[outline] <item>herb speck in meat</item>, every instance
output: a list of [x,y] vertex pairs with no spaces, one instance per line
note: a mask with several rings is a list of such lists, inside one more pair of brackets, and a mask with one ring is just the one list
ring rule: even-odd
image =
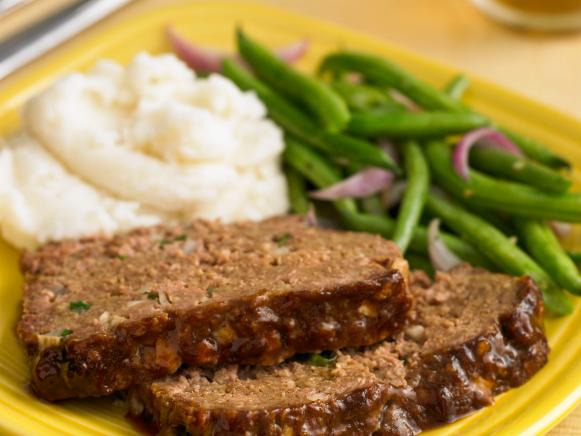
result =
[[90,303],[85,302],[81,300],[78,301],[70,302],[69,307],[70,310],[77,313],[81,313],[86,311],[90,309],[91,305]]
[[187,235],[185,234],[181,234],[171,239],[163,239],[159,242],[159,246],[162,247],[163,247],[174,242],[182,241],[186,241],[187,239]]
[[337,354],[334,352],[323,352],[319,354],[311,354],[306,362],[311,365],[316,366],[325,367],[330,366],[334,364],[337,358]]
[[151,292],[146,292],[147,298],[151,300],[156,300],[160,297],[159,296],[158,292],[149,291]]
[[279,247],[284,246],[291,240],[292,240],[293,236],[289,233],[285,233],[283,234],[275,237],[274,240],[277,244]]
[[71,329],[65,328],[59,334],[60,337],[65,337],[70,335],[74,332]]

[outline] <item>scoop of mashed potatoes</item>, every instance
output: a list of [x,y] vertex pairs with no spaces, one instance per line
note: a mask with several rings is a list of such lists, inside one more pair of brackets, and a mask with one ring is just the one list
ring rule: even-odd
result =
[[21,135],[14,138],[0,150],[0,223],[3,237],[12,244],[21,248],[34,248],[37,244],[49,241],[100,233],[113,233],[128,230],[136,226],[144,226],[158,224],[168,218],[161,214],[146,210],[139,203],[115,199],[101,192],[64,169],[62,165],[36,142],[27,136]]
[[[287,212],[288,204],[285,179],[280,167],[283,139],[281,130],[266,117],[265,107],[254,93],[241,91],[229,80],[219,75],[199,78],[173,55],[153,56],[139,53],[127,67],[103,59],[87,74],[75,73],[62,78],[27,103],[23,112],[23,135],[17,144],[10,144],[1,150],[2,182],[0,193],[6,200],[0,205],[0,224],[4,237],[17,246],[29,246],[47,241],[99,233],[112,233],[139,226],[172,220],[187,220],[195,217],[218,218],[227,222],[248,219],[258,220]],[[91,215],[91,219],[79,218]]]

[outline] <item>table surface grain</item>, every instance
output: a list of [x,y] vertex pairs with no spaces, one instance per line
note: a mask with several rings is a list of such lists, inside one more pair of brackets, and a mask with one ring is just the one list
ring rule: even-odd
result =
[[[508,28],[492,21],[473,7],[467,0],[262,0],[267,3],[348,27],[423,54],[474,73],[540,101],[563,112],[581,119],[581,33],[545,34]],[[33,0],[0,19],[0,40],[25,26],[32,20],[73,0]],[[581,406],[550,432],[550,436],[581,435]],[[167,0],[136,0],[108,20],[120,21],[139,10],[169,3]]]

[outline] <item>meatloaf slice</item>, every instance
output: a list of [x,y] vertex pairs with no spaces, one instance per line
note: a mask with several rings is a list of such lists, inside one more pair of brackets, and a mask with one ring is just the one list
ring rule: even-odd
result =
[[328,230],[309,226],[302,218],[284,217],[261,222],[226,225],[216,222],[198,221],[186,226],[146,228],[112,238],[97,237],[49,244],[23,256],[21,264],[25,279],[23,310],[18,332],[32,359],[32,386],[38,395],[49,400],[104,395],[127,388],[136,381],[149,380],[173,373],[184,363],[204,367],[232,363],[275,365],[295,353],[373,344],[401,329],[411,306],[407,282],[407,265],[394,244],[377,236]]
[[539,291],[529,278],[515,278],[462,267],[450,274],[439,274],[435,285],[430,285],[425,276],[415,275],[412,291],[416,301],[411,320],[404,331],[393,339],[367,349],[339,352],[335,363],[324,368],[295,361],[268,368],[231,366],[216,370],[188,369],[166,379],[139,385],[131,390],[130,399],[134,414],[146,413],[164,434],[185,431],[193,435],[221,434],[292,435],[347,435],[362,434],[411,435],[438,424],[453,421],[493,402],[493,396],[525,382],[543,366],[547,359],[548,347],[543,331],[543,307]]

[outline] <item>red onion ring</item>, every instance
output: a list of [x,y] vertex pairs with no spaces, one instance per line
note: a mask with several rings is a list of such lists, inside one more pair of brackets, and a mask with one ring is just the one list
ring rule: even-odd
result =
[[521,156],[522,152],[519,148],[504,135],[490,128],[485,127],[473,130],[464,135],[454,150],[453,160],[454,168],[457,174],[467,181],[469,174],[469,154],[470,150],[474,145],[478,145],[484,143],[489,146],[493,146],[504,150],[510,153]]
[[310,193],[310,197],[321,200],[335,200],[345,198],[364,198],[379,192],[383,190],[391,184],[394,178],[393,172],[388,171],[380,168],[370,167],[356,173],[340,182],[321,190],[315,191]]
[[455,255],[446,245],[439,235],[440,219],[433,219],[430,223],[428,229],[428,254],[433,267],[437,271],[448,271],[462,262],[462,260]]
[[[238,55],[231,55],[215,50],[198,46],[180,35],[170,26],[166,26],[166,33],[173,50],[179,58],[183,60],[189,67],[195,71],[204,72],[220,72],[222,68],[222,61],[226,58],[234,58],[240,63],[244,64]],[[306,40],[301,40],[287,46],[279,48],[275,51],[278,57],[288,63],[293,63],[302,57],[308,49],[310,43]]]
[[306,219],[307,225],[314,227],[318,226],[318,219],[316,214],[316,210],[312,202],[309,206],[309,208],[305,217]]
[[199,47],[184,38],[180,35],[169,25],[166,29],[166,33],[173,50],[178,57],[186,63],[189,67],[195,71],[208,72],[217,72],[221,71],[221,66],[225,55],[216,51]]
[[572,224],[570,223],[555,221],[549,221],[548,223],[551,228],[558,238],[563,239],[567,237],[571,233],[572,229]]

